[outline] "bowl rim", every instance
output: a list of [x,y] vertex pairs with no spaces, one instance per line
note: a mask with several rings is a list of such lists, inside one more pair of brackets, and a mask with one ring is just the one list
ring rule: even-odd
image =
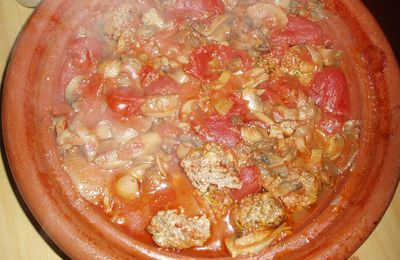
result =
[[[22,57],[30,49],[30,42],[17,41],[7,68],[6,76],[4,81],[2,117],[3,135],[8,161],[20,192],[31,211],[42,227],[62,250],[71,256],[88,257],[105,257],[115,251],[111,249],[97,250],[95,245],[90,244],[85,235],[79,235],[74,222],[69,219],[58,209],[58,205],[52,200],[46,197],[50,191],[41,185],[40,167],[33,162],[20,163],[19,155],[14,152],[22,150],[18,147],[26,141],[15,143],[17,137],[25,133],[26,129],[17,124],[22,118],[23,109],[14,110],[15,90],[11,87],[19,80],[19,76],[16,72],[23,60],[15,57]],[[364,32],[368,35],[371,42],[383,51],[387,58],[387,66],[385,71],[388,88],[394,94],[389,96],[391,103],[391,111],[392,123],[395,129],[400,129],[400,117],[395,115],[400,106],[400,101],[396,101],[394,97],[400,97],[400,84],[399,67],[392,50],[383,32],[374,18],[360,0],[341,2],[352,12],[360,14],[357,20]],[[390,178],[393,183],[388,190],[381,190],[378,195],[382,200],[378,206],[376,199],[370,206],[376,205],[380,210],[370,213],[371,223],[367,223],[366,227],[358,231],[351,227],[344,233],[341,241],[345,241],[348,237],[349,233],[356,234],[360,241],[344,246],[328,245],[322,250],[312,255],[313,258],[325,257],[335,255],[348,256],[356,250],[368,237],[372,233],[388,207],[393,197],[400,179],[400,165],[398,161],[387,162],[394,173]],[[62,0],[52,1],[45,0],[32,15],[18,38],[25,38],[28,30],[37,30],[38,26],[48,10],[56,10],[63,1]],[[392,136],[390,149],[400,155],[393,145],[400,145],[400,132],[395,132]],[[136,246],[136,253],[153,257],[161,257],[157,253],[153,254],[145,247]],[[37,168],[30,171],[32,175],[26,177],[26,170],[33,165]],[[29,184],[23,182],[24,177],[29,179]],[[25,158],[31,158],[26,149]],[[30,185],[37,185],[38,189],[32,189]],[[54,222],[64,224],[55,227]],[[384,185],[382,182],[377,185]]]

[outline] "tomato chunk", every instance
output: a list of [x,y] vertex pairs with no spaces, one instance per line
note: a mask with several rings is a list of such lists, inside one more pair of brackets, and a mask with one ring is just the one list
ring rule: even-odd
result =
[[252,65],[252,61],[250,57],[243,51],[237,50],[228,46],[217,44],[207,44],[194,49],[190,57],[189,64],[185,68],[186,72],[202,80],[211,81],[217,79],[219,74],[211,69],[210,62],[215,58],[219,63],[219,67],[222,68],[235,59],[241,59],[241,69],[245,71],[250,69]]
[[204,121],[199,123],[200,127],[198,129],[196,126],[197,123],[194,123],[194,128],[201,138],[205,141],[217,142],[228,147],[234,147],[240,143],[241,139],[240,133],[236,126],[232,122],[231,118],[229,116],[213,115],[204,120]]
[[265,89],[261,97],[262,100],[268,100],[274,105],[284,105],[291,108],[296,107],[296,103],[298,99],[298,90],[306,92],[298,81],[292,78],[288,78],[286,79],[282,79],[276,82],[272,83],[267,82],[260,84],[260,88]]
[[248,101],[246,101],[241,98],[237,97],[233,95],[231,99],[235,102],[227,114],[229,116],[238,115],[242,117],[244,117],[249,111],[248,105]]
[[146,95],[170,95],[177,94],[179,91],[179,84],[177,83],[172,79],[168,76],[162,76],[157,79],[151,83],[149,85],[146,89]]
[[92,74],[90,78],[87,81],[85,85],[84,89],[82,93],[83,96],[88,97],[94,98],[100,95],[101,93],[101,89],[103,82],[104,79],[100,74],[96,73],[97,74]]
[[159,74],[152,66],[146,65],[144,66],[143,66],[139,73],[139,77],[140,77],[142,87],[147,87],[152,83],[159,78],[160,75]]
[[241,189],[232,189],[231,192],[231,196],[236,200],[240,200],[247,196],[251,194],[259,193],[262,189],[262,182],[259,170],[257,166],[245,166],[241,168],[239,173],[239,177],[242,183],[242,185]]
[[327,67],[318,72],[315,76],[312,82],[311,91],[311,96],[314,100],[316,104],[320,106],[323,111],[335,115],[344,116],[348,116],[350,112],[348,92],[346,79],[343,73],[340,69],[333,67]]
[[143,104],[145,99],[130,89],[120,88],[117,88],[110,90],[107,96],[107,103],[109,108],[114,112],[122,116],[128,116],[134,113],[139,110],[140,106]]
[[300,44],[311,44],[322,45],[324,42],[324,36],[322,28],[317,24],[303,17],[299,16],[288,16],[288,23],[286,27],[278,29],[272,31],[271,36],[271,40],[274,45],[281,46],[290,46]]

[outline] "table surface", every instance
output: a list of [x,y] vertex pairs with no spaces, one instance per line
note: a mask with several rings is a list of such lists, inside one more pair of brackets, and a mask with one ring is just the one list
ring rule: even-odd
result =
[[[32,224],[30,213],[18,201],[19,194],[13,190],[13,182],[10,175],[6,171],[4,167],[3,161],[0,160],[0,189],[1,193],[0,198],[0,259],[39,259],[43,260],[50,259],[61,259],[63,256],[53,245],[43,232],[37,224]],[[398,188],[395,196],[390,206],[382,220],[376,229],[367,240],[352,257],[352,259],[370,260],[381,259],[395,260],[400,259],[400,188]],[[3,74],[10,51],[17,35],[24,23],[31,13],[31,9],[24,8],[20,6],[13,0],[0,0],[0,75],[4,75]]]

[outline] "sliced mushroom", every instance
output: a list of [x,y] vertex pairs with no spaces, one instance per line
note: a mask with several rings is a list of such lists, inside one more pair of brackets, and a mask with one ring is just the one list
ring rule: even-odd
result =
[[220,75],[217,80],[216,80],[211,84],[211,88],[217,90],[223,88],[229,81],[231,77],[232,73],[231,71],[227,70],[223,70],[221,74]]
[[305,45],[306,48],[309,52],[311,56],[312,60],[316,65],[321,66],[323,61],[322,58],[322,56],[319,50],[315,47],[311,45]]
[[129,160],[123,160],[119,159],[117,150],[114,150],[107,153],[98,156],[94,159],[94,163],[99,167],[102,169],[109,170],[121,168],[127,166],[131,163]]
[[218,98],[218,100],[214,105],[215,110],[220,114],[222,115],[226,115],[230,110],[234,104],[234,103],[235,102],[228,98]]
[[274,3],[275,1],[275,5],[286,9],[289,9],[291,4],[292,0],[275,0]]
[[62,160],[62,164],[64,169],[67,173],[71,179],[76,188],[83,197],[93,203],[97,204],[101,202],[102,198],[106,191],[111,176],[109,172],[100,169],[89,164],[84,157],[77,148],[73,148],[68,150]]
[[100,140],[104,140],[108,139],[112,137],[111,127],[111,123],[107,120],[101,120],[97,125],[95,131],[96,135]]
[[322,57],[322,60],[325,66],[334,66],[339,64],[342,56],[342,52],[337,50],[321,48],[320,50],[319,48],[319,52]]
[[178,109],[180,101],[178,95],[169,95],[165,96],[151,96],[146,99],[145,103],[141,106],[141,110],[144,115],[154,117],[161,118],[170,116],[174,114]]
[[115,136],[114,138],[117,143],[122,145],[126,143],[130,140],[138,136],[138,132],[132,128],[127,128],[125,131],[120,134],[116,135]]
[[84,81],[84,76],[80,75],[78,75],[71,79],[66,88],[65,93],[65,99],[67,102],[67,103],[71,104],[77,100],[78,100],[79,97],[81,93]]
[[134,165],[127,169],[125,172],[131,175],[137,179],[139,180],[143,179],[144,176],[147,169],[151,168],[154,164],[155,159],[154,158],[153,156],[144,156],[133,160],[133,163]]
[[274,120],[264,113],[262,112],[254,112],[254,116],[258,119],[265,123],[266,123],[271,126],[275,124]]
[[183,84],[187,82],[188,82],[189,78],[188,75],[180,68],[178,68],[168,73],[169,76],[179,84]]
[[200,23],[193,23],[192,25],[193,29],[209,39],[209,40],[218,41],[224,41],[226,37],[227,33],[229,33],[231,29],[233,21],[234,21],[234,16],[229,14],[225,14],[223,15],[217,16],[211,23],[209,27],[207,27]]
[[249,88],[253,88],[257,87],[260,84],[269,79],[269,75],[266,72],[264,68],[256,67],[246,73],[248,80],[242,87],[244,88],[248,87]]
[[263,137],[261,133],[254,127],[242,127],[241,130],[241,135],[242,137],[247,143],[252,144],[262,141]]
[[254,254],[261,251],[272,243],[281,233],[285,232],[290,232],[292,228],[285,225],[281,225],[281,226],[274,230],[263,231],[252,233],[244,236],[238,237],[240,238],[229,237],[225,239],[225,244],[229,252],[231,253],[232,257],[236,257],[240,255],[249,254]]
[[55,128],[56,132],[56,136],[58,137],[63,133],[67,126],[66,116],[55,116],[53,119],[53,124]]
[[197,107],[197,102],[199,102],[195,99],[192,99],[183,104],[182,108],[181,106],[180,117],[183,119],[181,120],[186,120],[190,113]]
[[253,112],[262,112],[263,110],[263,106],[261,100],[259,96],[259,90],[254,88],[247,87],[242,90],[242,98],[247,101],[248,101],[248,108]]
[[344,139],[340,134],[336,134],[333,136],[329,137],[326,139],[325,150],[326,155],[333,161],[337,159],[341,154],[343,149],[344,149],[345,140]]
[[222,0],[222,2],[223,2],[226,9],[230,11],[231,10],[235,7],[236,7],[239,1],[240,0]]

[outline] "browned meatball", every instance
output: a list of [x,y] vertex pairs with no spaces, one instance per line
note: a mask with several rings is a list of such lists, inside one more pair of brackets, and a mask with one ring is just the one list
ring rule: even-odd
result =
[[290,175],[285,178],[278,177],[269,185],[269,189],[274,195],[278,197],[282,200],[286,207],[291,208],[304,207],[308,207],[314,204],[317,200],[319,194],[321,190],[321,182],[319,178],[312,174],[304,171],[292,170]]
[[152,218],[151,225],[147,227],[148,232],[152,234],[152,238],[157,245],[164,248],[175,249],[181,249],[204,245],[204,244],[210,236],[210,220],[204,215],[190,218],[181,213],[178,214],[178,210],[168,210],[166,211],[160,211]]
[[189,153],[181,162],[181,164],[193,186],[198,189],[201,193],[205,193],[209,189],[210,185],[214,185],[220,188],[224,187],[237,189],[241,189],[241,183],[234,168],[234,159],[232,155],[224,151],[222,147],[214,143],[209,143],[204,146]]
[[235,225],[239,230],[243,234],[247,234],[255,231],[268,229],[273,228],[278,226],[285,220],[286,216],[283,206],[280,201],[272,197],[268,192],[263,192],[265,193],[260,193],[249,196],[243,199],[233,213],[233,218]]

